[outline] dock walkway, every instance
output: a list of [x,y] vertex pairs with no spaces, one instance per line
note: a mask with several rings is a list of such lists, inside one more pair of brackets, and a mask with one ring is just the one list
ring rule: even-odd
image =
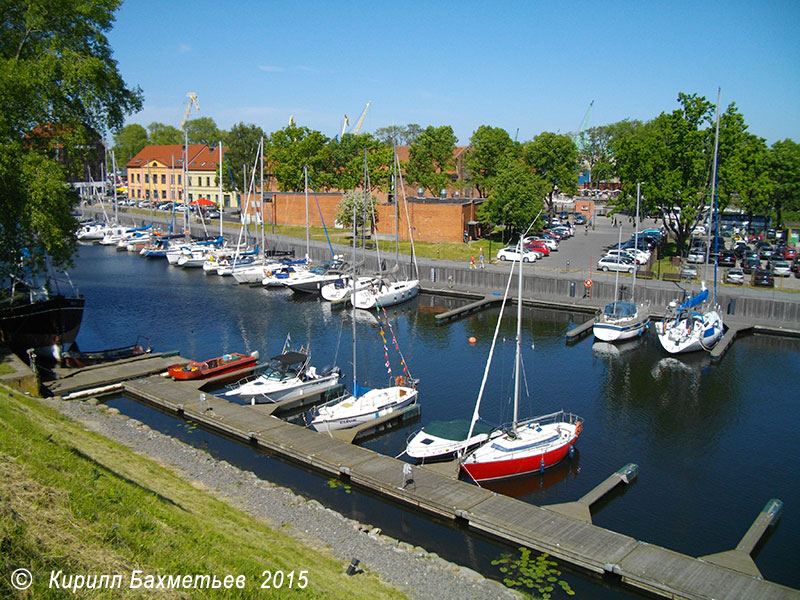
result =
[[546,507],[539,507],[489,491],[427,467],[414,466],[409,480],[404,475],[405,462],[281,420],[269,414],[263,405],[239,405],[203,392],[197,386],[154,375],[119,382],[125,394],[165,411],[285,458],[314,468],[333,477],[340,477],[382,496],[437,516],[466,523],[475,530],[510,543],[549,553],[558,559],[593,572],[614,574],[629,586],[665,597],[696,598],[721,598],[800,599],[800,591],[755,577],[748,573],[645,543]]

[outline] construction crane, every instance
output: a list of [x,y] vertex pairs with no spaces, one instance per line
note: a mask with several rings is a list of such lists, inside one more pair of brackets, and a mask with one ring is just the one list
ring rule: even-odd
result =
[[357,122],[353,130],[353,135],[358,135],[359,132],[365,118],[368,109],[372,101],[368,101],[365,108]]
[[345,114],[343,123],[341,131],[339,138],[340,139],[344,136],[346,129],[349,124],[349,120],[348,115]]
[[583,150],[585,142],[584,143],[583,135],[587,127],[591,112],[593,106],[594,100],[592,100],[589,105],[585,114],[582,122],[580,127],[578,131],[573,138],[573,141],[577,148],[578,148],[579,152]]
[[188,92],[187,95],[189,99],[180,124],[179,129],[182,131],[189,115],[193,103],[197,111],[201,110],[200,109],[197,99],[197,94],[193,92]]

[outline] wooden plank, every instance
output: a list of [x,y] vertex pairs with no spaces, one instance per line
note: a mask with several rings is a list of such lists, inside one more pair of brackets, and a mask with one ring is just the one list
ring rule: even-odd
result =
[[598,527],[580,520],[571,518],[546,509],[534,506],[512,498],[498,495],[490,498],[471,509],[468,516],[471,527],[497,537],[541,551],[599,573],[604,573],[606,565],[618,562],[635,548],[638,542],[633,538]]
[[748,598],[797,600],[800,596],[800,591],[757,578],[653,545],[639,544],[634,550],[614,567],[614,572],[620,575],[624,581],[636,587],[669,597],[706,598]]
[[49,382],[44,384],[51,394],[63,396],[75,392],[147,376],[154,373],[166,372],[167,367],[177,362],[175,357],[149,356],[148,358],[135,361],[129,361],[109,363],[101,367],[97,366],[90,369],[81,369],[64,378]]

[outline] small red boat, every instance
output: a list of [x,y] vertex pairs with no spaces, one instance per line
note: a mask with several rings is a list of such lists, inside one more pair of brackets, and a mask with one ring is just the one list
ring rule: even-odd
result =
[[254,368],[259,356],[257,351],[247,355],[236,353],[228,353],[219,357],[200,362],[192,361],[187,364],[178,364],[168,367],[168,375],[177,380],[183,380],[204,379],[232,373],[237,376],[241,375],[241,371]]

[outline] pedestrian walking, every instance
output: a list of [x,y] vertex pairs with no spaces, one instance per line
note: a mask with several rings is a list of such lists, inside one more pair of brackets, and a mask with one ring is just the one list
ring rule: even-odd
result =
[[483,269],[485,268],[485,256],[482,248],[480,248],[479,263],[480,268]]
[[468,232],[465,228],[463,236],[465,245],[466,244],[468,244],[469,237]]
[[470,260],[470,269],[474,269],[478,268],[476,266],[475,258],[473,255]]

